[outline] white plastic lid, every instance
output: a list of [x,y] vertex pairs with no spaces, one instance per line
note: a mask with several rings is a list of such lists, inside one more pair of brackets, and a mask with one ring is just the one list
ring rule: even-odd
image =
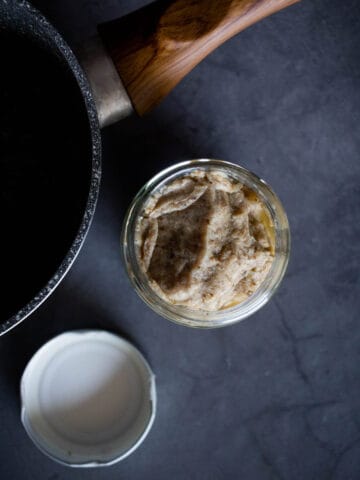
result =
[[75,331],[62,334],[54,338],[37,351],[28,364],[21,379],[22,422],[28,434],[38,448],[53,459],[63,464],[80,467],[90,467],[110,465],[128,456],[143,442],[151,427],[155,417],[156,401],[155,378],[148,364],[138,350],[125,340],[113,334],[98,330],[91,331]]

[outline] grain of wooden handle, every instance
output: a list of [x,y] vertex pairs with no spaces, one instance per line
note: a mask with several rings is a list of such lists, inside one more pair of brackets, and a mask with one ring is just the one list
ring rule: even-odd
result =
[[151,110],[176,86],[179,81],[213,50],[231,37],[265,17],[295,3],[300,0],[160,0],[122,18],[100,25],[99,32],[122,80],[137,112],[142,115]]

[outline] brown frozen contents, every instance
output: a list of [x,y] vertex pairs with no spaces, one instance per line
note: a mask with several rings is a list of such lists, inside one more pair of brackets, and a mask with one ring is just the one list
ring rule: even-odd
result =
[[218,171],[195,170],[171,182],[149,198],[136,225],[135,239],[137,255],[141,268],[147,276],[151,286],[156,293],[169,303],[186,306],[195,310],[215,311],[235,305],[243,301],[255,291],[263,281],[271,266],[274,256],[274,229],[267,208],[252,190],[237,181]]

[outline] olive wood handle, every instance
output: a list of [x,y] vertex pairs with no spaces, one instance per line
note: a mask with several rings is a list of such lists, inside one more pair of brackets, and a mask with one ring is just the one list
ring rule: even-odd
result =
[[300,0],[159,0],[121,18],[98,26],[99,33],[113,61],[136,111],[141,115],[151,110],[176,86],[178,82],[212,51],[224,42],[241,31],[267,16],[295,3]]

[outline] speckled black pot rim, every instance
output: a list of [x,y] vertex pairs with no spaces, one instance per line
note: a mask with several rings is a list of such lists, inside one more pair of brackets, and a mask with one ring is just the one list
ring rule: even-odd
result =
[[101,171],[101,139],[97,113],[88,82],[73,52],[61,36],[39,11],[27,2],[15,0],[0,0],[0,26],[9,25],[11,19],[11,28],[20,32],[26,32],[40,41],[49,45],[55,53],[64,59],[75,78],[82,93],[88,116],[90,134],[92,145],[92,170],[88,197],[81,224],[70,249],[55,273],[33,299],[14,315],[5,321],[0,323],[0,336],[9,331],[25,319],[41,305],[56,288],[69,270],[77,256],[83,244],[93,219],[100,187]]

